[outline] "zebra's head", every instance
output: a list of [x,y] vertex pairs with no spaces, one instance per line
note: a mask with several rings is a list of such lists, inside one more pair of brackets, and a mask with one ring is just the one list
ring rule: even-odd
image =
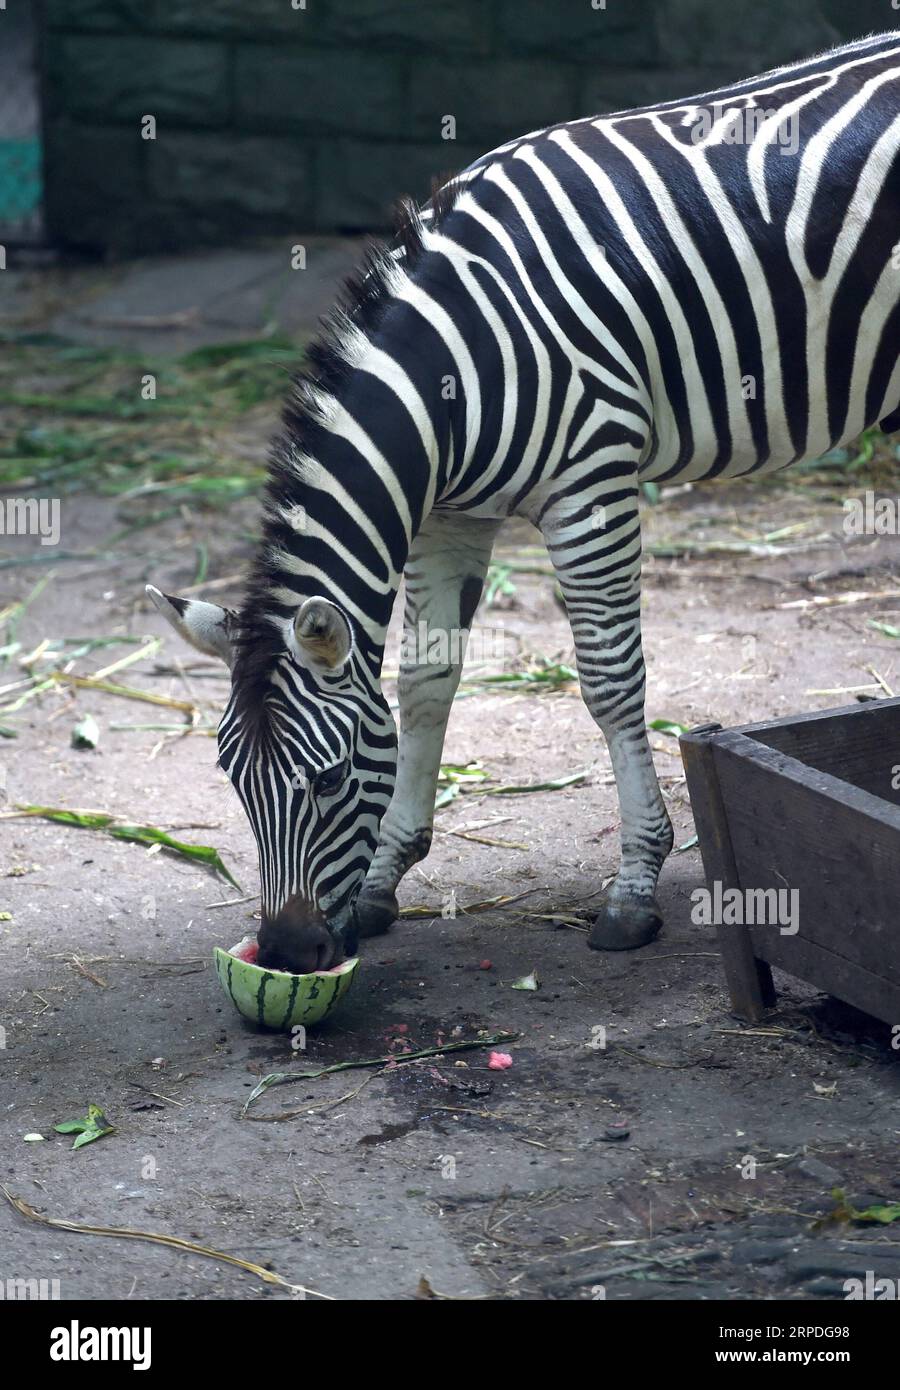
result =
[[149,596],[179,634],[200,651],[223,659],[232,671],[232,692],[218,729],[219,764],[226,771],[248,815],[259,852],[262,909],[258,963],[302,974],[334,965],[356,949],[355,901],[375,852],[380,822],[392,796],[396,767],[396,727],[379,685],[355,649],[352,622],[339,606],[322,597],[310,597],[291,615],[268,621],[266,636],[249,641],[237,614],[213,604],[167,596],[148,585]]

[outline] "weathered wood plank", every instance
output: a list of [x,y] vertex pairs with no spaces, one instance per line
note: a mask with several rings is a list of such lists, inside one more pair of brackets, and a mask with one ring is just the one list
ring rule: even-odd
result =
[[878,973],[868,970],[814,942],[798,937],[780,937],[764,933],[765,939],[759,940],[759,933],[754,929],[749,930],[755,949],[767,956],[771,964],[890,1025],[900,1024],[900,985]]
[[781,932],[786,923],[719,925],[718,934],[736,1011],[754,1019],[762,1012],[759,968],[776,966],[892,1025],[900,1022],[900,793],[893,788],[895,766],[900,765],[900,698],[719,731],[716,726],[691,732],[681,743],[708,886],[739,887],[744,910],[749,889],[797,890],[797,933]]
[[[790,939],[817,945],[838,958],[900,987],[900,808],[733,731],[715,739],[714,760],[728,821],[735,864],[742,888],[796,890],[799,907],[799,932],[792,939],[781,933],[778,924],[752,929],[754,949],[766,959],[782,963],[790,956],[784,943]],[[828,981],[812,980],[822,988],[833,988]]]
[[820,712],[787,720],[779,720],[741,730],[751,737],[798,760],[900,806],[900,787],[897,772],[900,767],[900,699],[874,701],[841,710]]
[[[711,892],[716,881],[730,888],[740,886],[729,834],[728,823],[714,761],[714,743],[720,726],[714,725],[691,731],[680,740],[688,787],[708,887]],[[758,1022],[775,1000],[771,971],[765,961],[756,959],[749,933],[744,929],[717,927],[717,933],[733,1008],[738,1015],[752,1022]]]

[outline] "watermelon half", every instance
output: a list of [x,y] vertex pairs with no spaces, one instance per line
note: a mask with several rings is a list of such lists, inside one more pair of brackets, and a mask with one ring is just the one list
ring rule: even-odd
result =
[[274,1029],[287,1030],[296,1025],[313,1025],[326,1017],[349,990],[359,963],[359,957],[352,958],[329,970],[303,974],[263,969],[255,963],[258,947],[255,937],[246,937],[228,951],[214,947],[214,960],[217,976],[223,989],[239,1012],[251,1022]]

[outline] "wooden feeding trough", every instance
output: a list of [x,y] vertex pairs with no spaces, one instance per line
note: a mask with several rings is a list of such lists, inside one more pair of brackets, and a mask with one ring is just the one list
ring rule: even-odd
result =
[[713,725],[691,730],[680,741],[710,899],[720,904],[730,888],[739,890],[740,901],[761,900],[757,890],[794,891],[795,919],[790,925],[753,921],[754,911],[744,911],[744,921],[730,925],[722,913],[716,923],[732,1003],[737,1014],[756,1022],[775,1001],[771,970],[773,965],[890,1024],[900,1024],[900,697],[731,729]]

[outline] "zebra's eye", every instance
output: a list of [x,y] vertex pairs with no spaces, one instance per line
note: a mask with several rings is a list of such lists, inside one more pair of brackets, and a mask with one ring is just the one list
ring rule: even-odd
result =
[[314,787],[317,794],[331,795],[338,790],[345,780],[349,771],[349,764],[346,759],[332,767],[319,772],[314,779]]

